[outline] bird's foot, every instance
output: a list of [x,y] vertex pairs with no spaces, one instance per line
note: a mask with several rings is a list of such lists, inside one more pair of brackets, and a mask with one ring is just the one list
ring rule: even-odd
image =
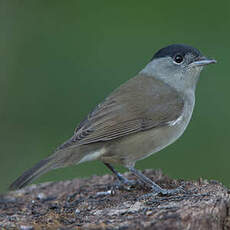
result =
[[126,190],[130,191],[131,189],[136,187],[138,185],[138,181],[132,180],[131,180],[124,178],[124,180],[122,179],[121,181],[120,179],[114,183],[114,188],[117,189],[122,190]]
[[[169,195],[182,194],[186,193],[182,186],[179,187],[174,189],[165,189],[161,188],[155,192],[158,194],[161,195],[165,195],[165,196]],[[155,189],[154,187],[153,190]]]
[[181,185],[180,187],[173,189],[164,189],[160,187],[156,188],[154,185],[152,188],[153,192],[145,194],[142,196],[141,197],[142,199],[145,198],[151,197],[159,195],[164,196],[170,196],[180,194],[185,194],[186,192]]

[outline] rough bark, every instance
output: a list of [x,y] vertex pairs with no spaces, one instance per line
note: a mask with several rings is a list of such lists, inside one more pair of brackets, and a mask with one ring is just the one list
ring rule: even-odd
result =
[[[124,229],[141,229],[145,230],[150,229],[157,229],[161,230],[172,229],[216,230],[223,229],[230,229],[230,219],[229,214],[230,198],[228,189],[218,182],[205,180],[191,181],[173,180],[164,175],[159,171],[145,170],[144,173],[164,188],[173,188],[182,185],[187,193],[169,196],[157,196],[143,197],[144,194],[150,192],[149,188],[144,188],[140,185],[134,188],[114,189],[115,178],[111,175],[100,176],[94,176],[88,179],[76,179],[69,181],[32,185],[24,189],[19,190],[0,196],[0,227],[8,229],[14,228],[23,230],[40,229]],[[126,175],[131,179],[135,179],[132,175],[128,173]]]

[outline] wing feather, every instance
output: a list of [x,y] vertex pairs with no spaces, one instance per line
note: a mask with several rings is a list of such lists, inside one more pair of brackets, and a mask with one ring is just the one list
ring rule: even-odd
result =
[[138,75],[137,77],[131,79],[117,89],[92,111],[79,125],[75,131],[74,136],[68,141],[63,144],[60,148],[64,148],[76,144],[81,145],[110,140],[153,128],[166,125],[169,122],[176,120],[182,113],[184,104],[181,95],[174,89],[162,82],[152,77],[142,75]]

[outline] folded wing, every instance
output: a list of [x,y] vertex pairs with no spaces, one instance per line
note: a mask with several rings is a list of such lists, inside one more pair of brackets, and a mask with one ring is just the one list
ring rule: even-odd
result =
[[178,92],[169,86],[154,78],[142,75],[138,75],[137,77],[131,79],[113,92],[87,116],[87,118],[80,123],[71,139],[63,144],[60,148],[64,148],[73,145],[83,145],[98,142],[106,141],[122,137],[134,133],[165,125],[172,121],[176,120],[182,113],[184,104],[183,103],[183,99]]

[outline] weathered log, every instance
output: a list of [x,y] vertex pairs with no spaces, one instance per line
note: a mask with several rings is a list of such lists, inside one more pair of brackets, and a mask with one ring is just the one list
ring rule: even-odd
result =
[[[168,196],[142,196],[150,192],[149,188],[139,185],[133,188],[114,189],[115,178],[111,175],[99,176],[94,176],[88,179],[75,179],[71,181],[45,183],[38,185],[32,185],[20,190],[14,191],[0,196],[0,227],[8,229],[14,228],[23,230],[42,229],[128,229],[157,229],[161,230],[172,229],[216,230],[223,229],[230,229],[230,216],[229,212],[230,202],[229,190],[218,182],[205,180],[193,181],[173,180],[164,175],[159,171],[145,170],[144,173],[164,188],[174,188],[182,185],[187,193]],[[126,173],[129,179],[135,179],[131,174]]]

